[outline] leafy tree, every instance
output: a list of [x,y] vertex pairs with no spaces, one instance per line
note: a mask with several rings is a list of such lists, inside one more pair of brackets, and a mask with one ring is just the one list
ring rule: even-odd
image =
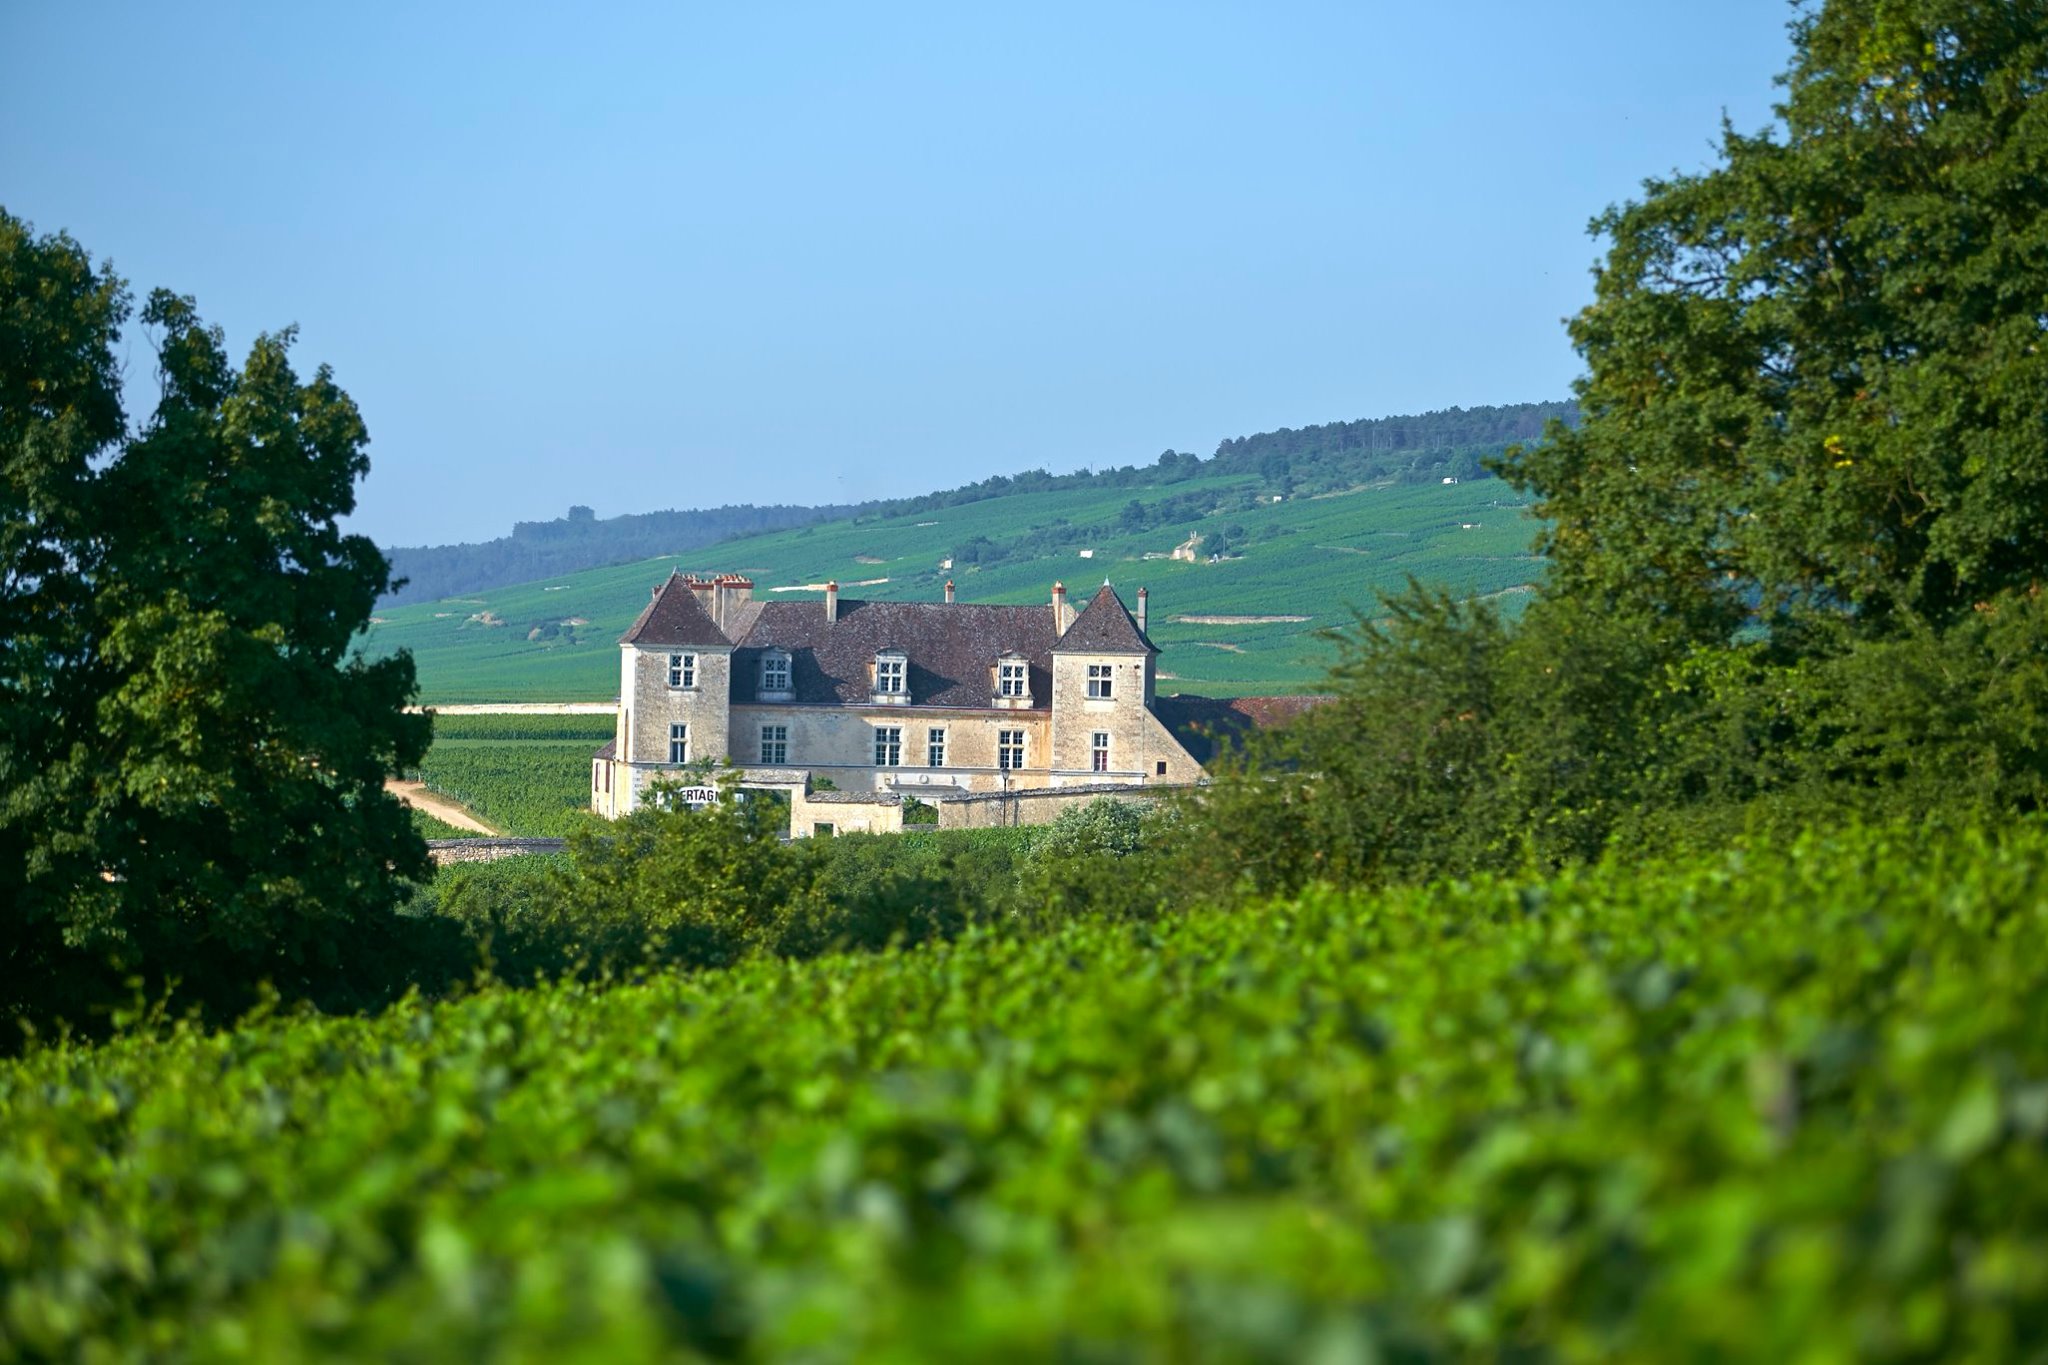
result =
[[[536,941],[527,950],[538,960],[554,963],[581,959],[596,967],[614,968],[646,962],[675,962],[703,966],[728,965],[752,950],[776,947],[789,925],[808,926],[821,918],[803,852],[779,840],[775,813],[739,797],[735,772],[718,774],[723,798],[701,809],[665,808],[663,783],[654,788],[649,801],[615,822],[592,822],[569,836],[575,876],[563,879],[537,922]],[[709,769],[691,781],[711,779]]]
[[53,802],[48,775],[92,728],[91,633],[92,583],[82,551],[93,532],[93,462],[117,443],[125,425],[113,345],[130,309],[123,283],[65,235],[36,239],[26,224],[0,211],[0,925],[0,990],[9,1004],[52,986],[50,956],[62,946],[54,899],[96,875],[93,851]]
[[1721,165],[1708,172],[1648,182],[1643,199],[1608,211],[1593,226],[1612,239],[1593,301],[1570,327],[1588,371],[1577,387],[1583,426],[1552,425],[1549,444],[1511,456],[1501,472],[1539,496],[1559,592],[1643,603],[1712,636],[1733,629],[1760,607],[1775,622],[1834,613],[1879,633],[1904,616],[1942,625],[2003,593],[2025,591],[2048,571],[2048,354],[2048,8],[2039,0],[1836,0],[1798,14],[1779,132],[1723,132]]
[[1148,917],[1176,899],[1171,852],[1181,837],[1175,812],[1143,803],[1100,797],[1062,812],[1045,828],[1019,869],[1017,917],[1028,922],[1064,916]]
[[162,401],[140,432],[123,436],[111,347],[129,307],[124,285],[66,237],[35,238],[25,224],[0,213],[0,399],[7,496],[4,527],[8,745],[0,776],[0,897],[8,919],[0,1008],[30,1016],[85,1016],[136,977],[150,990],[176,980],[179,1002],[237,1008],[267,979],[287,993],[342,1003],[377,996],[390,980],[373,962],[400,928],[392,913],[406,878],[425,875],[425,848],[382,781],[423,754],[431,722],[402,712],[415,687],[410,657],[353,662],[348,648],[388,581],[387,563],[367,539],[339,532],[366,464],[361,416],[324,367],[303,384],[287,362],[292,332],[260,337],[239,372],[189,300],[157,291],[141,316],[156,333]]

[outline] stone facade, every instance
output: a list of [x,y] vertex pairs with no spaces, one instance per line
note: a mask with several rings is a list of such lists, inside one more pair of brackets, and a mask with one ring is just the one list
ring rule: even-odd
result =
[[1084,806],[1103,797],[1139,801],[1155,801],[1180,791],[1190,790],[1195,784],[1150,783],[1140,787],[1119,783],[1100,783],[1006,793],[978,793],[950,795],[937,803],[939,829],[978,829],[1051,823],[1061,812]]
[[[792,833],[902,828],[902,796],[932,802],[945,816],[948,799],[982,794],[1006,798],[1068,789],[1183,787],[1204,780],[1204,768],[1166,717],[1156,691],[1156,650],[1144,633],[1148,594],[1140,590],[1136,617],[1107,583],[1077,612],[1056,584],[1048,607],[959,604],[949,583],[944,602],[843,601],[830,584],[822,601],[756,601],[748,580],[730,574],[702,580],[677,574],[655,589],[647,609],[622,638],[618,731],[593,760],[591,809],[611,818],[635,810],[654,783],[683,779],[697,764],[737,765],[743,784],[792,792]],[[957,812],[955,823],[1036,823],[1070,802],[1034,799]]]

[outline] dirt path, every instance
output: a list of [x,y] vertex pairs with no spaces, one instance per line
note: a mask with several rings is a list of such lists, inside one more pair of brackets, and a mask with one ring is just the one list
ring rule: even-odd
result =
[[1174,616],[1169,619],[1174,623],[1240,625],[1282,623],[1302,623],[1310,620],[1310,616],[1289,614],[1239,615],[1196,614]]
[[394,780],[386,781],[385,789],[398,798],[401,802],[449,825],[488,836],[498,836],[501,832],[483,823],[461,806],[426,790],[422,783]]
[[430,711],[448,715],[504,714],[545,715],[613,715],[618,708],[615,702],[521,702],[442,704],[407,707],[412,712]]

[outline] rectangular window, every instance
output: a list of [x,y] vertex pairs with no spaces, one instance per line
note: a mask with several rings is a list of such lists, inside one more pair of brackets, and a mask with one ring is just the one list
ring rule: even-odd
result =
[[1106,732],[1093,732],[1092,737],[1092,770],[1096,772],[1108,772],[1110,767],[1110,734]]
[[1105,664],[1092,664],[1087,666],[1087,697],[1107,699],[1112,697],[1112,678],[1113,666]]
[[932,728],[928,730],[927,751],[927,767],[940,768],[945,766],[946,758],[946,730],[942,728]]
[[677,723],[670,725],[669,763],[680,764],[688,761],[688,728],[686,724]]
[[1164,760],[1156,762],[1156,775],[1161,776],[1165,776],[1167,772],[1167,764]]
[[1021,769],[1024,765],[1025,732],[1021,730],[1004,730],[999,732],[998,754],[999,768],[1006,770]]
[[673,653],[668,656],[668,685],[672,688],[694,688],[696,684],[697,655],[690,653]]
[[791,662],[789,658],[777,655],[771,655],[763,659],[761,687],[764,692],[785,692],[791,690]]
[[880,727],[875,730],[875,765],[883,767],[901,766],[902,758],[902,729],[898,727]]
[[998,695],[1005,697],[1023,697],[1028,695],[1028,666],[1022,661],[1003,661],[998,664]]
[[876,665],[876,676],[875,691],[879,693],[899,694],[905,691],[905,661],[900,658],[878,658]]
[[787,762],[787,727],[780,725],[761,726],[760,762],[765,765],[781,765]]
[[813,826],[813,835],[820,837],[832,837],[836,833],[834,824],[826,822],[816,822]]

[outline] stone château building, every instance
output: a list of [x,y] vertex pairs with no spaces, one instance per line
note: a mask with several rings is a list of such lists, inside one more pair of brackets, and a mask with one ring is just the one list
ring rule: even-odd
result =
[[1047,606],[958,603],[949,581],[942,603],[847,600],[829,583],[822,600],[765,601],[737,574],[702,578],[677,573],[655,589],[651,601],[622,639],[617,734],[592,761],[592,809],[608,817],[630,812],[653,785],[707,760],[738,765],[743,785],[791,792],[793,834],[900,828],[905,798],[932,802],[945,825],[1034,823],[1104,790],[1187,786],[1203,778],[1200,727],[1174,726],[1177,700],[1156,697],[1155,648],[1146,635],[1147,591],[1139,589],[1135,617],[1107,583],[1077,612],[1056,583]]

